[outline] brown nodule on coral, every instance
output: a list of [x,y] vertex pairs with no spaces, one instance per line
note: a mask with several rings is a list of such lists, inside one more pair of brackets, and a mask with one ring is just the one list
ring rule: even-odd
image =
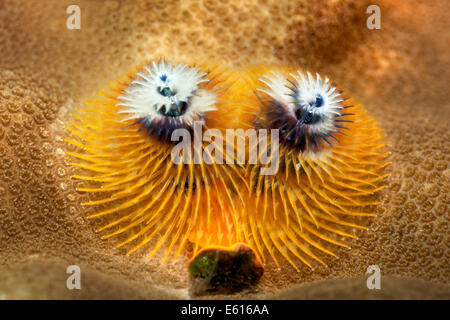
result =
[[240,244],[231,249],[218,249],[212,248],[203,250],[190,262],[189,267],[191,286],[190,290],[193,295],[212,294],[230,294],[245,290],[250,290],[256,285],[263,274],[264,269],[261,263],[252,249],[245,245]]

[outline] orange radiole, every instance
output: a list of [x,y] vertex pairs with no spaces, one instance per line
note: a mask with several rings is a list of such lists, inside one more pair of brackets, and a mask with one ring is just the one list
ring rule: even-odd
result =
[[[207,66],[196,66],[183,63],[168,63],[162,60],[142,67],[111,85],[108,91],[100,94],[97,100],[91,101],[77,111],[67,127],[73,137],[66,140],[74,150],[66,153],[76,159],[72,164],[83,170],[73,178],[85,181],[85,185],[77,190],[90,193],[92,200],[83,205],[95,207],[95,212],[87,217],[101,219],[102,226],[98,229],[105,239],[115,237],[118,242],[115,247],[127,247],[127,252],[131,253],[145,246],[150,249],[149,257],[162,247],[165,252],[164,261],[171,255],[175,260],[189,241],[194,244],[193,251],[197,252],[202,248],[215,245],[230,246],[239,241],[234,230],[238,228],[236,219],[238,210],[242,210],[243,193],[246,187],[241,171],[234,165],[194,163],[194,152],[190,154],[187,162],[174,163],[171,153],[175,145],[170,138],[175,129],[184,129],[190,132],[195,122],[200,123],[204,129],[213,128],[220,130],[230,127],[239,118],[238,113],[228,102],[230,82],[226,72]],[[211,143],[202,142],[201,149]]]
[[367,218],[375,216],[374,207],[380,204],[375,193],[385,187],[383,168],[389,164],[386,160],[388,153],[383,150],[385,146],[384,135],[377,123],[362,106],[337,89],[327,77],[323,79],[317,74],[313,76],[293,68],[281,67],[258,67],[247,71],[245,75],[248,86],[254,89],[252,94],[241,104],[247,115],[248,127],[277,129],[279,145],[275,146],[268,143],[266,149],[258,153],[278,154],[279,164],[277,173],[273,175],[260,175],[261,165],[247,165],[246,176],[250,190],[246,197],[246,212],[245,227],[250,234],[248,241],[263,259],[272,258],[279,267],[280,258],[286,259],[296,270],[302,264],[314,269],[314,263],[325,265],[324,255],[336,257],[334,251],[336,247],[350,248],[344,238],[357,238],[351,230],[366,229]]
[[[161,248],[164,262],[170,256],[175,260],[187,245],[192,246],[193,255],[208,248],[233,248],[240,242],[253,249],[262,261],[284,259],[298,269],[302,264],[314,269],[314,263],[325,264],[325,255],[335,256],[334,247],[349,247],[343,238],[354,238],[353,229],[365,229],[366,218],[374,216],[373,207],[377,205],[376,192],[383,188],[385,157],[383,135],[376,122],[362,107],[338,93],[330,81],[285,68],[256,68],[245,70],[223,70],[205,65],[166,62],[161,60],[142,66],[114,84],[96,100],[77,110],[67,128],[72,134],[66,140],[71,147],[67,153],[75,159],[73,165],[80,168],[75,178],[84,182],[79,191],[89,193],[91,200],[83,205],[94,207],[94,212],[88,218],[98,218],[103,238],[116,238],[116,247],[126,247],[128,254],[145,247],[151,257]],[[214,129],[217,135],[210,139],[202,139],[200,148],[186,155],[188,161],[174,162],[172,155],[175,145],[171,135],[180,128],[194,135],[195,124],[200,124],[203,130]],[[277,140],[267,139],[263,144],[258,134],[256,144],[242,144],[224,139],[227,129],[277,131]],[[262,169],[268,166],[264,161],[248,162],[254,152],[258,160],[265,154],[276,155],[277,170],[270,174],[261,174]],[[196,152],[213,159],[219,152],[232,158],[232,163],[209,161],[193,162]],[[238,153],[245,154],[245,163],[237,161]],[[220,146],[211,154],[211,145]]]

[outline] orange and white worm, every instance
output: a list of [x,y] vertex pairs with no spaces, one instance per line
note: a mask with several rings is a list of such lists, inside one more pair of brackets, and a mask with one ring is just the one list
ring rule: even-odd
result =
[[[151,257],[161,248],[164,262],[169,257],[176,259],[187,245],[192,245],[194,256],[202,248],[230,248],[241,242],[253,249],[263,261],[271,259],[279,266],[279,259],[285,259],[297,269],[303,264],[313,269],[315,263],[326,264],[326,256],[334,256],[333,247],[349,247],[344,238],[354,238],[353,229],[363,229],[368,217],[374,216],[373,207],[378,205],[376,192],[384,187],[383,168],[387,165],[382,132],[377,123],[362,106],[343,96],[329,80],[293,69],[260,67],[247,70],[227,70],[200,64],[174,63],[161,60],[147,64],[115,82],[95,100],[77,110],[67,128],[70,133],[66,140],[72,147],[67,153],[74,158],[73,165],[79,167],[79,173],[74,178],[84,181],[79,191],[89,193],[91,200],[83,205],[96,208],[89,218],[98,218],[102,225],[98,230],[105,239],[115,237],[117,247],[127,247],[128,254],[145,247]],[[233,160],[240,151],[248,156],[252,152],[271,154],[275,146],[269,143],[255,152],[255,146],[247,145],[243,149],[234,141],[222,141],[227,129],[276,129],[279,134],[279,169],[274,175],[260,175],[263,164],[196,163],[192,161],[175,163],[170,156],[175,144],[171,138],[176,129],[193,130],[194,123],[200,123],[203,129],[215,129],[220,133],[214,139],[202,140],[200,152],[209,155],[211,143],[222,147],[224,156],[231,148]]]

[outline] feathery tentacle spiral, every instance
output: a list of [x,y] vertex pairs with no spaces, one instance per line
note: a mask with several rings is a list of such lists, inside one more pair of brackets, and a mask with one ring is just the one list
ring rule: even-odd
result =
[[[355,238],[354,229],[366,229],[367,217],[374,217],[373,208],[379,203],[376,192],[384,188],[382,171],[386,165],[382,130],[363,107],[346,98],[328,80],[288,69],[271,70],[264,68],[245,74],[234,75],[204,71],[205,68],[161,62],[153,64],[117,83],[103,99],[92,102],[78,113],[69,128],[76,138],[68,141],[76,150],[68,153],[79,160],[73,164],[86,172],[74,177],[87,183],[78,190],[88,192],[94,199],[84,205],[96,208],[89,218],[98,218],[103,222],[99,230],[107,238],[114,237],[120,239],[117,247],[128,246],[130,253],[144,246],[151,247],[150,257],[160,248],[165,247],[165,260],[173,251],[176,258],[189,241],[194,244],[194,253],[207,247],[226,248],[242,242],[254,249],[263,260],[273,259],[278,266],[281,257],[298,269],[301,263],[311,268],[317,263],[325,265],[326,256],[336,256],[336,247],[350,248],[345,238]],[[261,157],[275,152],[275,146],[259,137],[256,144],[245,147],[245,154],[257,153],[259,161],[244,168],[231,164],[196,164],[192,161],[175,164],[170,157],[174,144],[169,139],[176,128],[191,130],[197,121],[203,129],[216,128],[222,132],[228,128],[277,129],[279,133],[279,169],[275,175],[260,175],[264,166]],[[237,149],[234,141],[224,141],[220,134],[212,143]],[[207,143],[203,141],[201,149],[193,153],[207,153]]]
[[174,163],[171,154],[174,144],[170,139],[172,132],[180,127],[191,131],[195,122],[200,123],[202,129],[227,127],[227,121],[233,121],[236,116],[226,103],[226,77],[220,72],[212,71],[206,72],[204,67],[194,67],[181,63],[175,65],[160,61],[131,74],[113,85],[107,94],[78,111],[67,129],[73,133],[74,139],[66,139],[74,151],[66,152],[78,160],[72,164],[83,172],[73,177],[85,182],[79,191],[89,193],[91,200],[83,205],[94,207],[93,213],[88,218],[99,218],[101,227],[97,230],[106,238],[114,238],[118,240],[116,247],[126,247],[129,254],[143,247],[150,248],[150,257],[160,248],[165,247],[164,261],[171,255],[175,259],[190,241],[194,244],[194,253],[202,247],[220,244],[229,246],[241,240],[235,237],[236,220],[234,215],[243,183],[243,178],[234,166],[196,164],[192,159],[196,153],[203,153],[205,145],[189,154],[189,161]]
[[[256,116],[251,125],[260,128],[272,128],[279,129],[280,140],[278,173],[274,175],[259,175],[262,166],[254,165],[247,166],[247,176],[251,192],[246,200],[248,217],[246,221],[251,234],[250,241],[265,261],[269,255],[278,266],[281,256],[297,269],[301,263],[311,268],[317,263],[326,265],[325,255],[336,257],[335,247],[350,248],[344,238],[355,238],[354,229],[365,229],[367,217],[375,216],[373,209],[379,203],[376,192],[384,188],[382,169],[388,164],[385,160],[387,153],[383,152],[383,134],[376,122],[361,105],[354,104],[352,99],[344,99],[342,93],[337,91],[327,78],[323,81],[318,74],[315,79],[308,73],[294,72],[288,69],[273,71],[261,67],[250,74],[249,81],[257,90],[255,95],[246,103],[247,113]],[[259,154],[271,154],[273,147],[268,143],[266,150],[258,150]]]

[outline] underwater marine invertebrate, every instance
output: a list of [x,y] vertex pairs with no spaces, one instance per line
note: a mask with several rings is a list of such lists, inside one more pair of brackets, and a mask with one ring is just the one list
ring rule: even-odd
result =
[[[174,56],[182,52],[184,58],[204,61],[229,62],[239,67],[252,63],[297,63],[330,75],[364,104],[387,134],[392,164],[387,189],[380,192],[382,205],[376,207],[377,217],[366,232],[358,232],[359,240],[351,242],[353,251],[336,250],[342,259],[325,260],[332,269],[321,272],[281,273],[267,268],[260,292],[283,290],[298,283],[311,282],[312,287],[303,287],[305,296],[296,292],[286,293],[285,298],[311,297],[324,298],[320,293],[327,292],[329,298],[408,298],[416,287],[416,298],[436,297],[436,283],[449,283],[448,202],[449,175],[448,128],[448,80],[448,41],[447,1],[419,2],[380,1],[380,6],[391,13],[383,17],[383,28],[378,33],[366,29],[363,12],[370,3],[350,0],[328,2],[326,7],[320,2],[263,1],[250,5],[244,1],[233,2],[233,11],[220,1],[212,2],[218,10],[204,10],[202,1],[164,2],[160,7],[149,1],[131,2],[120,2],[76,1],[89,15],[89,27],[76,32],[63,28],[66,19],[64,2],[52,0],[1,0],[0,23],[2,44],[0,158],[5,167],[1,170],[0,246],[2,254],[0,288],[7,298],[109,298],[127,298],[140,297],[165,299],[184,283],[182,262],[160,268],[156,260],[143,264],[138,254],[124,259],[82,223],[82,219],[89,211],[77,204],[86,201],[86,194],[74,191],[78,181],[69,179],[74,170],[58,150],[66,148],[59,138],[66,136],[63,129],[74,109],[108,79],[114,79],[118,71],[157,55]],[[404,283],[390,282],[393,292],[386,284],[378,294],[363,288],[356,292],[350,282],[366,268],[368,260],[379,263],[385,276],[405,277]],[[85,275],[92,268],[111,280],[92,276],[80,292],[66,290],[65,286],[57,286],[61,272],[72,261],[83,262]],[[23,187],[24,209],[15,205],[14,195],[8,191],[10,184]],[[8,138],[16,132],[16,140],[26,152],[19,159]],[[30,134],[35,136],[33,147],[41,152],[39,159],[27,152]],[[27,271],[14,263],[36,253],[41,254],[29,262]],[[331,277],[345,278],[344,283],[320,281]],[[27,183],[22,177],[22,170],[33,177]],[[56,199],[65,203],[65,208],[53,206]],[[25,131],[14,131],[22,119]],[[64,259],[61,265],[56,265],[50,257]],[[88,222],[97,224],[100,218]],[[240,31],[250,32],[245,37]],[[51,174],[57,179],[47,179]]]
[[[326,266],[321,254],[336,256],[331,246],[350,247],[340,238],[356,238],[351,229],[365,229],[364,218],[373,216],[372,207],[379,204],[374,194],[385,187],[383,180],[387,175],[381,172],[388,163],[384,160],[388,153],[381,151],[384,146],[382,130],[362,106],[347,98],[332,85],[327,77],[324,81],[318,74],[314,79],[311,75],[288,69],[270,70],[266,68],[252,70],[249,79],[251,86],[258,89],[255,96],[250,96],[246,104],[247,112],[256,116],[251,125],[261,128],[278,129],[280,137],[279,170],[275,175],[260,175],[261,166],[247,166],[247,177],[251,193],[247,201],[247,221],[251,242],[262,257],[269,255],[278,264],[279,254],[298,270],[299,261],[313,269],[311,259]],[[266,150],[258,150],[259,154],[273,154],[275,146],[267,144]]]
[[195,120],[200,121],[206,112],[217,110],[215,106],[217,98],[216,93],[200,87],[202,83],[209,82],[205,74],[198,68],[189,67],[185,64],[178,63],[177,65],[163,61],[159,63],[153,62],[151,66],[144,66],[145,72],[137,72],[137,78],[132,81],[128,88],[124,90],[124,94],[117,98],[121,101],[116,105],[124,107],[117,112],[128,115],[122,121],[134,119],[150,134],[155,134],[160,139],[170,140],[171,133],[178,128],[193,128]]
[[269,122],[268,127],[281,130],[281,137],[284,143],[303,152],[314,152],[320,150],[320,144],[324,141],[331,145],[330,139],[335,139],[334,134],[345,128],[339,123],[352,121],[342,118],[351,114],[347,113],[341,113],[340,111],[349,107],[344,107],[339,104],[344,101],[339,93],[334,86],[330,86],[328,77],[323,84],[318,74],[315,80],[309,72],[307,76],[300,72],[291,75],[292,80],[278,73],[271,75],[265,75],[259,80],[267,85],[267,89],[258,87],[258,90],[266,94],[272,98],[272,102],[273,108],[269,108],[267,118]]
[[119,237],[118,248],[130,244],[129,254],[148,244],[152,247],[151,256],[164,244],[166,251],[163,261],[172,253],[175,259],[190,239],[194,244],[194,253],[201,247],[219,243],[231,245],[237,241],[229,229],[235,226],[234,214],[236,198],[243,180],[234,166],[206,166],[203,162],[194,163],[195,152],[205,154],[203,148],[184,155],[187,161],[173,162],[172,151],[175,145],[171,138],[175,129],[184,129],[191,133],[195,125],[216,128],[226,125],[228,119],[233,119],[234,110],[229,110],[225,97],[226,91],[222,73],[200,67],[193,67],[183,63],[174,64],[161,61],[144,67],[145,72],[135,72],[112,85],[111,92],[104,95],[104,99],[90,102],[88,106],[80,109],[68,127],[77,139],[66,140],[80,150],[67,153],[79,160],[72,164],[87,171],[73,177],[89,184],[78,189],[100,197],[84,204],[95,207],[95,212],[88,218],[102,218],[102,226],[97,230],[104,233],[103,238]]

